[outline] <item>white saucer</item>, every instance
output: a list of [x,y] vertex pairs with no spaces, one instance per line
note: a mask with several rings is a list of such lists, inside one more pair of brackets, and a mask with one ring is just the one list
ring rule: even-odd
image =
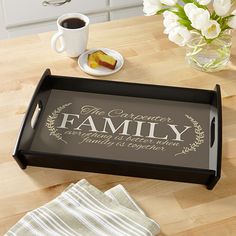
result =
[[[121,54],[114,50],[113,50],[106,48],[94,48],[87,51],[86,50],[83,54],[82,53],[78,59],[78,63],[80,67],[85,73],[96,76],[105,76],[113,74],[119,71],[122,67],[124,63],[124,60]],[[97,50],[101,50],[107,54],[113,57],[118,61],[114,70],[100,66],[94,69],[88,66],[87,62],[88,60],[88,54],[90,54]]]

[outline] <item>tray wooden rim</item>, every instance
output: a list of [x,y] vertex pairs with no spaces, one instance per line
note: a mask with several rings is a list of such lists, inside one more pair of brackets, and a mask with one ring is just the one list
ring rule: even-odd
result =
[[[82,78],[68,77],[65,84],[65,76],[52,76],[50,71],[51,70],[47,69],[40,80],[31,100],[27,111],[21,127],[13,153],[13,156],[19,165],[23,170],[28,165],[26,157],[29,153],[27,153],[27,144],[23,139],[25,131],[27,128],[27,123],[32,115],[32,110],[34,110],[39,94],[44,92],[48,90],[48,84],[50,84],[51,77],[57,78],[57,82],[55,82],[54,86],[59,86],[59,82],[62,81],[62,85],[64,90],[69,90],[76,91],[72,84],[77,81],[81,81],[82,86],[85,81],[89,83],[92,90],[91,92],[102,91],[105,87],[109,86],[114,85],[112,90],[108,93],[103,94],[109,94],[135,97],[134,94],[130,88],[138,88],[135,94],[140,94],[142,95],[137,97],[152,98],[157,99],[154,90],[171,90],[175,91],[175,94],[172,93],[171,98],[165,95],[165,91],[163,92],[165,100],[174,100],[188,102],[210,104],[217,109],[218,122],[217,130],[218,128],[217,153],[217,169],[214,173],[211,173],[209,178],[206,184],[208,189],[212,189],[215,185],[219,179],[221,174],[221,163],[222,141],[222,114],[221,101],[220,86],[216,85],[215,91],[211,90],[207,90],[187,88],[176,87],[155,85],[120,82],[89,79]],[[170,170],[178,167],[169,166],[164,166]],[[195,168],[179,167],[184,169],[192,169],[192,171],[199,168]],[[197,93],[201,94],[201,96],[191,96],[191,94],[195,94]],[[122,95],[119,88],[123,87]],[[71,85],[69,82],[68,84],[68,79],[73,82]],[[100,82],[100,86],[95,86],[91,87],[91,84],[95,85],[99,85]],[[118,88],[117,90],[114,90],[114,87]],[[145,92],[147,89],[149,93]],[[182,96],[184,92],[185,96]],[[51,153],[47,155],[52,155]],[[173,99],[178,98],[180,99]]]

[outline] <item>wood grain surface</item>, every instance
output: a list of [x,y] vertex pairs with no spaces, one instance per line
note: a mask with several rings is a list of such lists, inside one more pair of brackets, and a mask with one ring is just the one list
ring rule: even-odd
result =
[[209,89],[213,89],[216,83],[220,84],[222,89],[223,103],[223,171],[221,179],[213,191],[206,190],[205,186],[192,184],[119,176],[33,167],[29,167],[25,170],[21,170],[11,156],[21,122],[35,87],[45,69],[50,68],[53,74],[92,78],[81,71],[77,64],[77,60],[68,58],[63,54],[57,54],[50,49],[50,39],[53,33],[47,33],[10,40],[0,41],[0,235],[2,235],[27,212],[49,201],[55,197],[67,186],[72,182],[85,178],[101,190],[105,190],[117,184],[123,184],[149,216],[156,220],[161,226],[161,235],[184,236],[208,235],[221,236],[236,235],[236,40],[234,36],[231,62],[226,70],[216,73],[207,74],[192,69],[185,62],[185,48],[181,48],[170,42],[164,34],[161,17],[154,16],[152,17],[141,17],[93,25],[90,28],[90,32],[88,48],[97,47],[107,47],[118,51],[125,57],[125,65],[119,73],[101,79],[107,80],[124,81],[153,84],[168,85]]

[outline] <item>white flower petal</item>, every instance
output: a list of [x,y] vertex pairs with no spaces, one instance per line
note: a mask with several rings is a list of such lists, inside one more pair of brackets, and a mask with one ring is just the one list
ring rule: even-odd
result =
[[231,5],[231,0],[214,0],[213,5],[215,11],[218,16],[223,16],[228,15],[226,14],[230,11]]
[[197,6],[195,4],[191,3],[188,3],[184,5],[184,9],[186,16],[187,14],[188,18],[191,12],[192,11],[197,9]]
[[205,10],[201,8],[196,8],[192,10],[191,10],[188,15],[189,19],[191,22],[192,27],[198,30],[200,30],[206,27],[209,22],[210,18],[210,14],[208,10]]
[[212,1],[210,0],[197,0],[198,3],[202,5],[207,5]]
[[236,10],[234,10],[231,14],[231,15],[235,15],[234,16],[230,18],[227,24],[228,24],[228,26],[234,29],[236,29]]
[[157,12],[158,11],[162,9],[162,5],[160,1],[161,0],[144,0],[143,3],[143,11],[147,17],[148,16],[155,15]]
[[179,1],[177,0],[160,0],[161,3],[168,6],[172,6],[177,5],[175,4]]
[[180,46],[185,46],[188,41],[190,40],[191,36],[191,34],[186,27],[182,26],[177,26],[179,27],[175,27],[172,31],[169,32],[169,37],[168,35],[169,40],[175,43]]
[[213,39],[219,36],[219,35],[221,31],[221,30],[220,26],[218,22],[214,20],[210,20],[206,28],[204,28],[201,32],[204,37],[205,35],[205,38],[209,39]]
[[174,23],[170,24],[168,27],[165,28],[164,33],[164,34],[168,34],[175,28],[181,25],[178,23]]
[[166,28],[173,24],[180,24],[178,23],[179,17],[177,15],[169,11],[165,11],[163,14],[164,18],[163,23]]

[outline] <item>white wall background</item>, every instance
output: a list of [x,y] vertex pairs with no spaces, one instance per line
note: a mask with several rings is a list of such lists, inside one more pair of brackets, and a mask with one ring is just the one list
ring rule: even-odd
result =
[[[0,39],[11,37],[9,38],[15,37],[49,31],[56,30],[56,21],[57,17],[65,13],[72,12],[79,12],[88,15],[92,23],[96,23],[142,15],[143,15],[142,8],[143,0],[72,0],[68,3],[64,4],[61,6],[43,6],[42,3],[45,0],[0,0]],[[66,0],[46,0],[54,2],[57,1],[61,2]]]

